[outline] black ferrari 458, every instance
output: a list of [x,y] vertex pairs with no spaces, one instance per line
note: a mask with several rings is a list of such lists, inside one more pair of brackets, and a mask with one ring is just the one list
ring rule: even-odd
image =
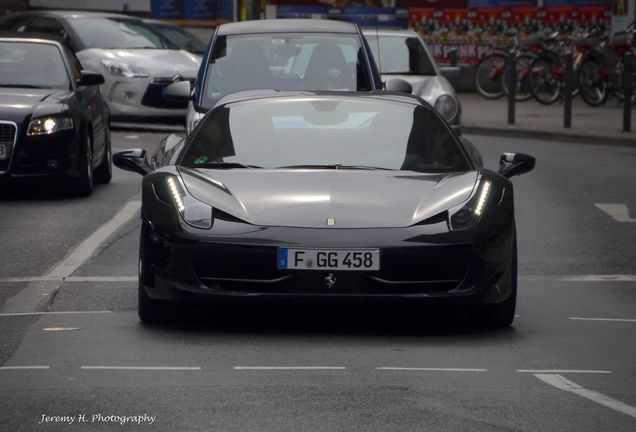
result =
[[170,137],[152,158],[139,148],[117,153],[113,160],[118,167],[142,173],[142,220],[139,263],[139,316],[145,322],[160,322],[179,317],[189,304],[231,300],[334,300],[458,302],[473,308],[491,325],[508,326],[513,322],[517,291],[517,257],[512,183],[507,178],[533,170],[534,158],[522,154],[504,153],[498,173],[484,168],[478,151],[467,141],[458,138],[438,113],[421,99],[408,95],[384,92],[352,93],[251,91],[229,95],[218,103],[183,141]]

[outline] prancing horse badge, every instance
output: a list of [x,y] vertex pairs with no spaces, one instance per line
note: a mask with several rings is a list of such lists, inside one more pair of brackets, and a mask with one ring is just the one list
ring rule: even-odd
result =
[[333,273],[329,273],[324,279],[324,280],[328,289],[332,288],[336,283],[336,278],[334,274]]

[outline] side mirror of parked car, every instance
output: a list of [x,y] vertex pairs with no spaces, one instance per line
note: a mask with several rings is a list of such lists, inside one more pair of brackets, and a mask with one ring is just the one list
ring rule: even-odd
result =
[[102,74],[86,70],[82,70],[81,75],[77,83],[80,86],[94,86],[103,84],[105,82],[104,78]]
[[393,91],[407,93],[412,93],[412,88],[411,84],[404,80],[399,78],[391,78],[386,81],[385,87],[387,91]]
[[138,173],[143,176],[153,171],[153,167],[151,163],[148,159],[148,155],[145,149],[138,148],[126,150],[113,154],[112,158],[114,165],[121,169]]
[[460,77],[460,73],[461,71],[459,67],[455,66],[446,66],[440,68],[440,71],[443,76],[450,79],[454,78],[458,78]]
[[178,81],[171,84],[164,88],[163,93],[163,97],[169,100],[176,101],[188,101],[192,99],[191,92],[191,86],[189,81]]
[[535,158],[529,155],[521,153],[503,153],[500,158],[500,166],[498,172],[505,177],[509,178],[515,175],[520,175],[528,172],[534,169],[536,160]]

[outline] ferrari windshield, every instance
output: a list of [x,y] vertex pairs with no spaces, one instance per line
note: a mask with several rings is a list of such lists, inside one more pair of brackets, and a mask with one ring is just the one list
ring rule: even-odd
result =
[[172,48],[173,44],[154,29],[140,20],[123,18],[94,18],[84,18],[70,19],[69,23],[87,48],[123,49],[146,48]]
[[202,105],[209,110],[222,97],[233,92],[258,89],[297,90],[323,90],[368,91],[372,89],[369,75],[358,34],[311,34],[291,33],[289,34],[270,34],[218,36],[214,44],[214,49],[206,71]]
[[382,74],[431,75],[436,75],[437,73],[433,65],[433,61],[426,50],[423,44],[418,37],[390,35],[390,36],[365,33],[376,62],[379,66]]
[[413,104],[370,97],[307,96],[303,97],[276,97],[230,103],[217,107],[206,116],[188,144],[180,161],[180,165],[195,168],[214,167],[223,168],[344,168],[406,170],[434,172],[463,171],[470,169],[465,154],[452,133],[431,108]]
[[69,77],[61,52],[56,45],[47,43],[25,42],[5,42],[0,42],[0,87],[52,88],[63,89],[69,89],[70,84]]

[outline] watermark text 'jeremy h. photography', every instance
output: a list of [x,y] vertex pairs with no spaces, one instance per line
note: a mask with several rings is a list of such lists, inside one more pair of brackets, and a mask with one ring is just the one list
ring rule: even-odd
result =
[[122,425],[138,425],[145,424],[152,425],[156,420],[157,416],[151,416],[145,413],[138,415],[119,415],[97,413],[93,414],[59,415],[54,415],[42,414],[37,424],[56,423],[64,423],[68,424],[81,423],[114,423]]

